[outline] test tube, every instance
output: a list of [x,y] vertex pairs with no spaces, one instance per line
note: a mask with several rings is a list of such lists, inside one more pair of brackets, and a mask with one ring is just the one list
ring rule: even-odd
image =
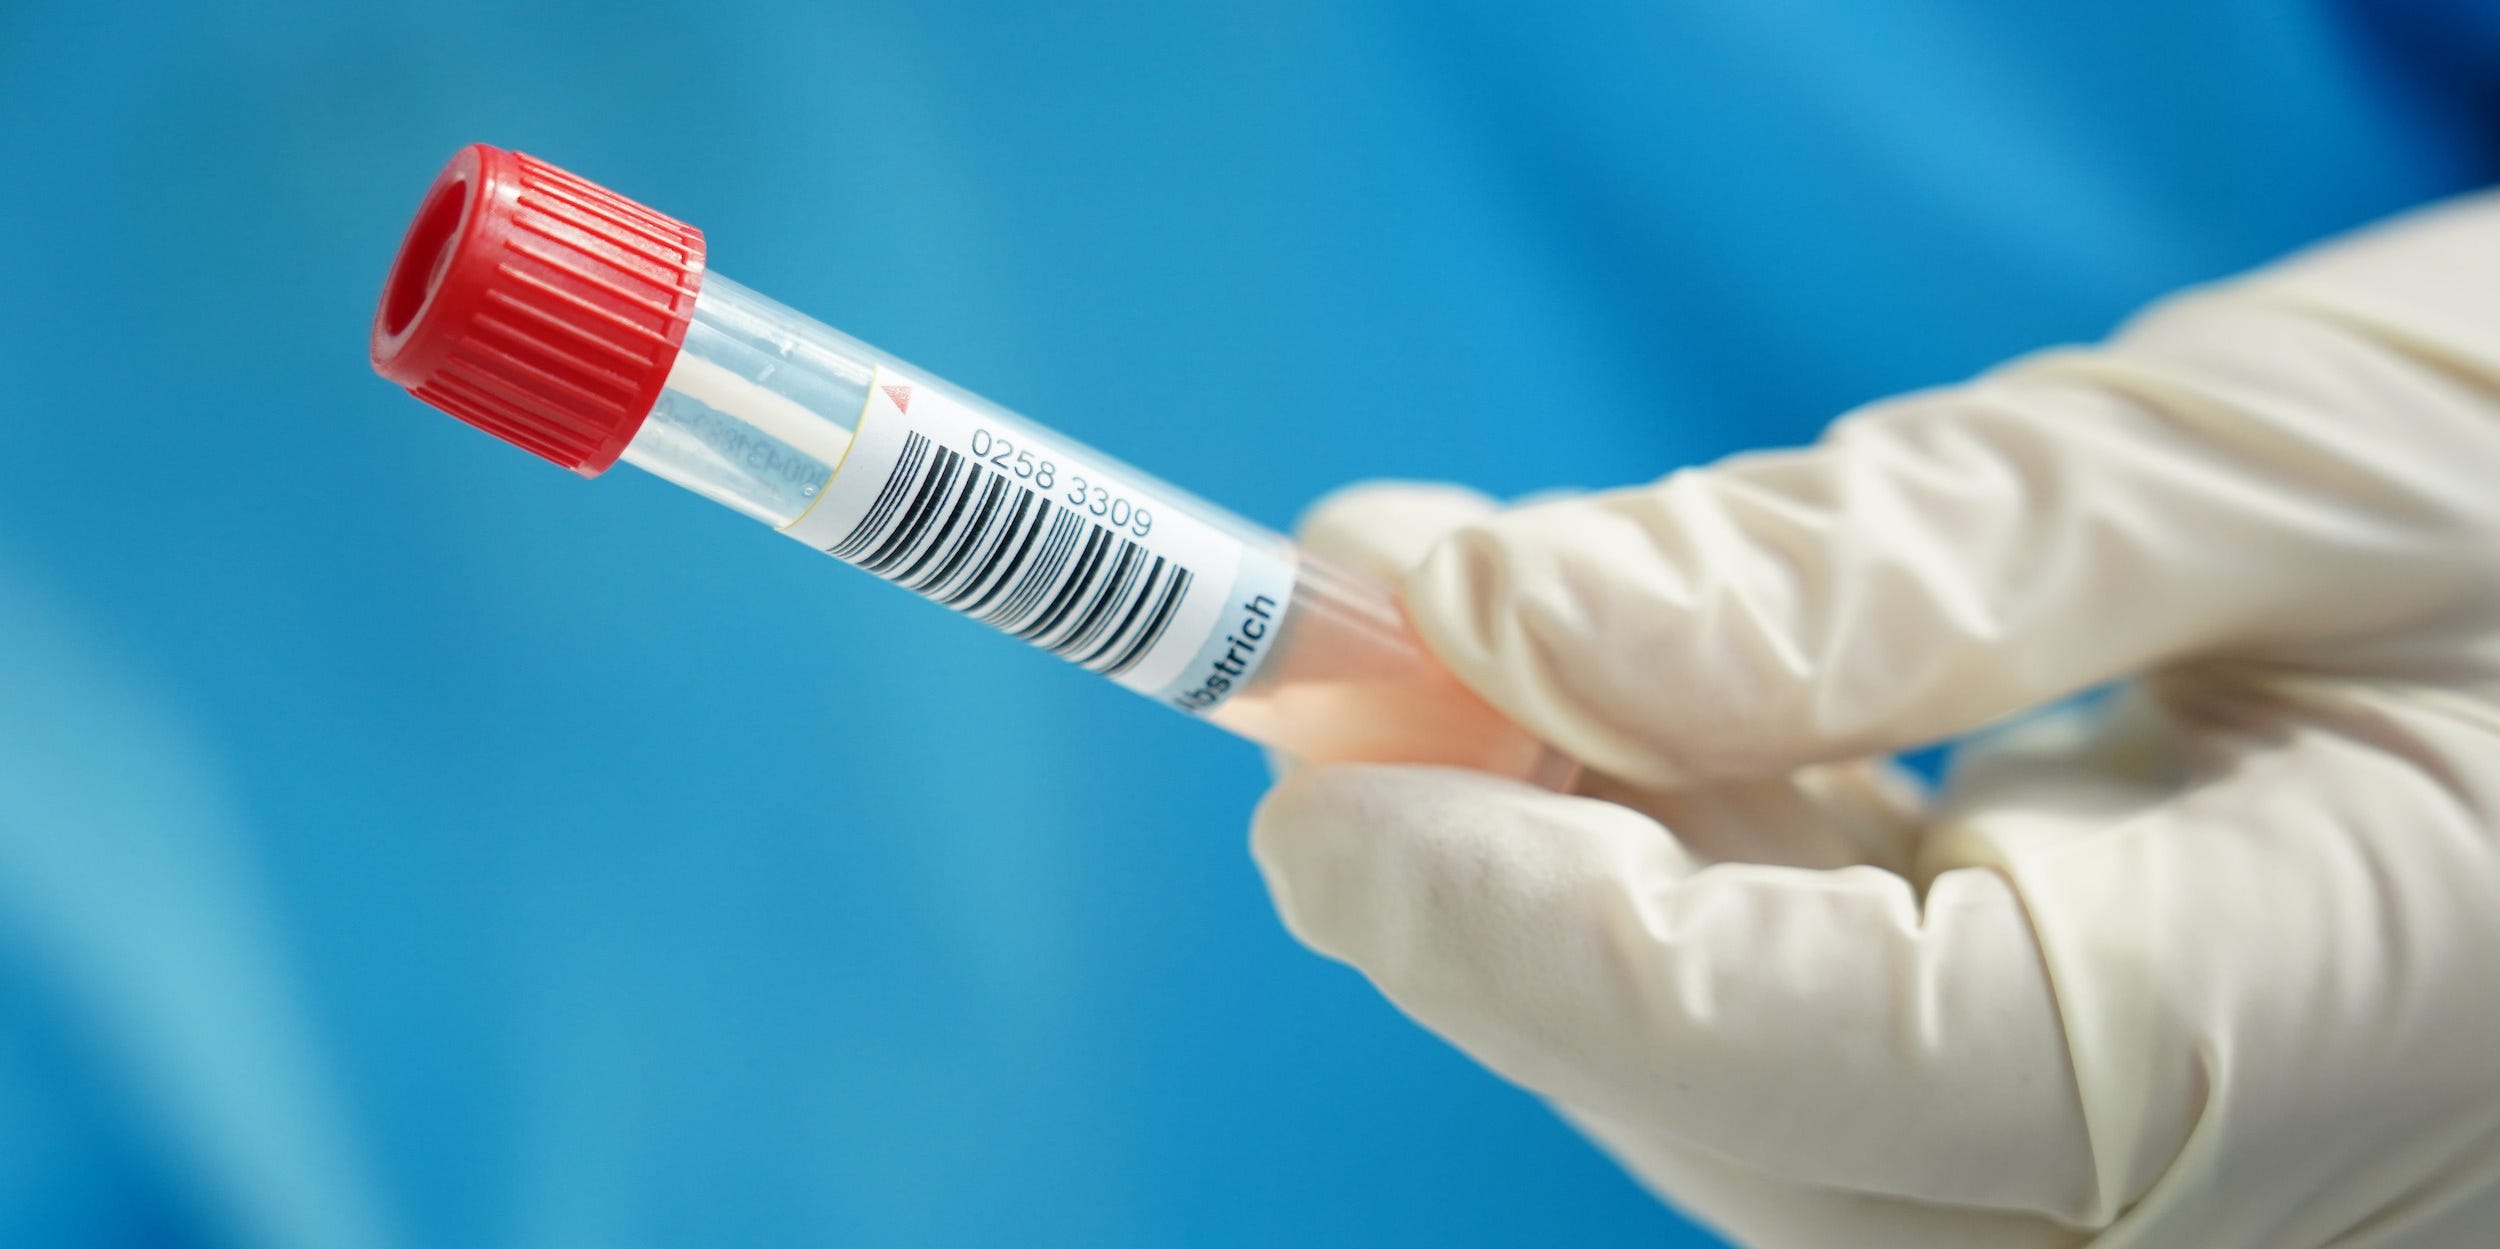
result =
[[622,461],[753,517],[798,540],[1234,733],[1302,760],[1445,763],[1562,787],[1574,767],[1464,687],[1418,642],[1393,593],[1266,530],[707,271],[700,230],[529,156],[478,143],[456,153],[423,200],[388,277],[370,339],[375,370],[435,408],[586,477]]

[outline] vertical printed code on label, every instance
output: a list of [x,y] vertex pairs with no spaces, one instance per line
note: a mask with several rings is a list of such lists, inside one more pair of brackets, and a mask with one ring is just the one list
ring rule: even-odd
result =
[[1008,476],[911,431],[868,510],[827,552],[1100,673],[1118,677],[1152,652],[1178,614],[1194,580],[1190,570]]

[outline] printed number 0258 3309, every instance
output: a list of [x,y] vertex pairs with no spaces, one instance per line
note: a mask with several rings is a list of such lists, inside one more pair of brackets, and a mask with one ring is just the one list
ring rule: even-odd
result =
[[[1081,510],[1113,527],[1142,538],[1151,535],[1154,522],[1153,511],[1081,473],[1070,473],[1060,497],[1071,508]],[[1012,437],[976,425],[970,437],[971,456],[1044,490],[1058,490],[1060,474],[1055,461],[1018,446]]]

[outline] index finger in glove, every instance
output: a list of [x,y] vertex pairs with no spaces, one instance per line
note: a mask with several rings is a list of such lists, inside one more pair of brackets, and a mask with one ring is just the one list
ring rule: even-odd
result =
[[2217,655],[2332,668],[2351,646],[2384,645],[2482,588],[2492,534],[2500,531],[2500,338],[2474,328],[2500,323],[2500,286],[2422,280],[2430,272],[2500,272],[2500,200],[2485,200],[2163,308],[2105,347],[2026,360],[1968,385],[1903,398],[1856,414],[1807,450],[1748,456],[1644,486],[1506,512],[1460,528],[1404,581],[1408,613],[1437,656],[1479,693],[1556,747],[1598,770],[1651,785],[1756,774],[1923,745],[2124,674]]

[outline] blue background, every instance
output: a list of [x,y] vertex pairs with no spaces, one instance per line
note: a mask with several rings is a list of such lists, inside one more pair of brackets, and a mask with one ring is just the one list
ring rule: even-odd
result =
[[368,373],[365,334],[391,249],[439,161],[473,138],[535,152],[708,228],[716,269],[1269,523],[1362,476],[1458,478],[1497,492],[1633,481],[1743,447],[1800,441],[1848,405],[2101,331],[2141,300],[2491,175],[2493,20],[2477,5],[2139,1],[2074,4],[1377,5],[593,4],[28,4],[0,4],[0,372],[0,1241],[15,1245],[1486,1245],[1704,1242],[1543,1113],[1282,935],[1240,845],[1264,773],[1254,752],[630,472],[584,484],[426,410]]

